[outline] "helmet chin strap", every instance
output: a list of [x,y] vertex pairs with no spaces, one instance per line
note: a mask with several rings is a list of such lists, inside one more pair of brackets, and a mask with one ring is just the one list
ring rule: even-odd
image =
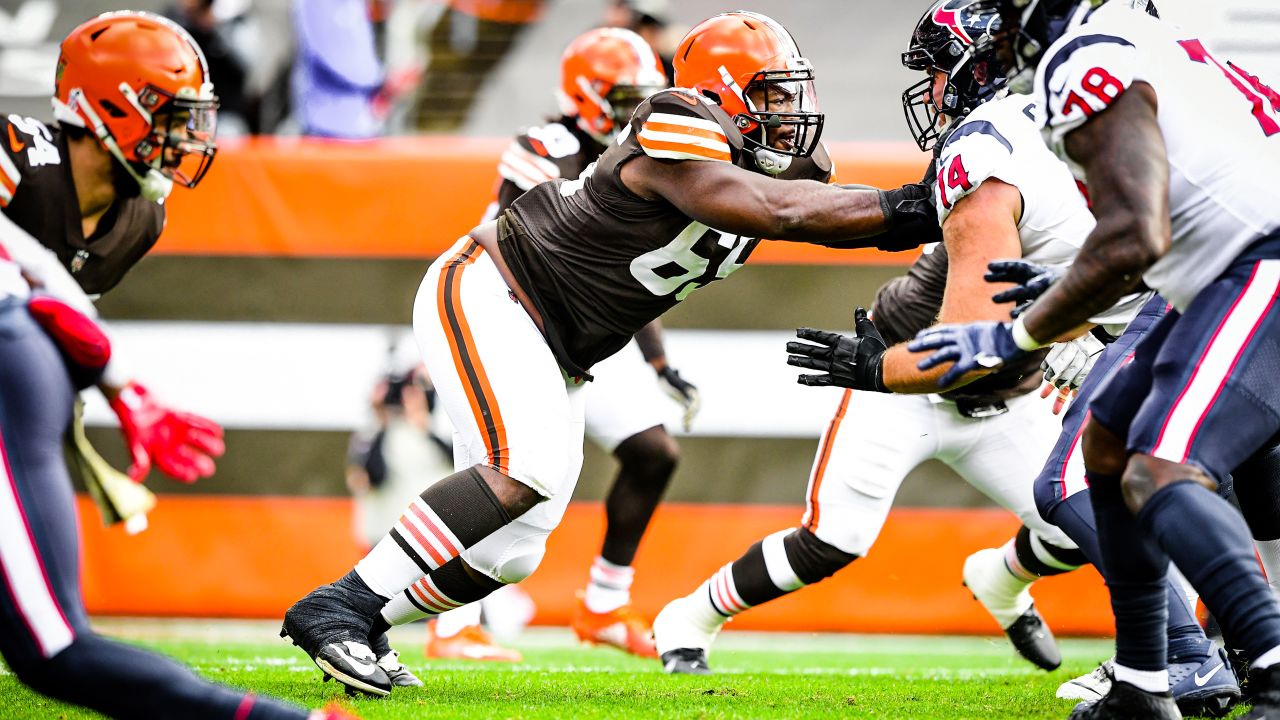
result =
[[115,139],[85,97],[80,89],[76,88],[70,91],[68,105],[79,110],[89,121],[94,134],[111,155],[124,167],[127,172],[139,185],[143,197],[152,202],[162,202],[172,191],[173,181],[155,168],[149,168],[145,173],[141,173],[127,160]]

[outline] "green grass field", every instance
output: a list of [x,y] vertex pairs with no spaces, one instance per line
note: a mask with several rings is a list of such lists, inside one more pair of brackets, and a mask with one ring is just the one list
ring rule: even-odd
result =
[[[664,676],[657,662],[634,659],[612,649],[579,647],[567,630],[533,629],[516,645],[526,654],[524,663],[509,665],[425,661],[420,654],[421,629],[398,629],[392,638],[407,664],[425,680],[426,688],[396,690],[388,699],[356,699],[349,703],[366,720],[422,718],[759,718],[846,717],[893,718],[1064,718],[1073,704],[1053,697],[1056,686],[1066,679],[1089,670],[1112,653],[1109,640],[1064,640],[1064,667],[1047,674],[1016,658],[1004,638],[863,636],[822,634],[724,633],[710,659],[718,674],[709,678]],[[105,633],[173,655],[210,679],[316,707],[344,695],[335,683],[320,684],[320,673],[302,653],[274,636],[275,625],[253,622],[156,621],[103,620],[99,625]],[[13,676],[0,672],[0,717],[12,719],[93,718],[97,715],[47,700],[26,690]]]

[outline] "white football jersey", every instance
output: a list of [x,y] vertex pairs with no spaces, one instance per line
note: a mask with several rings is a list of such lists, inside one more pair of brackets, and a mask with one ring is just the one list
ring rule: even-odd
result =
[[1280,186],[1273,180],[1280,157],[1280,96],[1254,77],[1221,57],[1215,57],[1194,34],[1113,1],[1101,7],[1050,46],[1037,70],[1034,83],[1038,122],[1049,147],[1067,162],[1076,178],[1088,183],[1081,168],[1066,158],[1064,136],[1104,109],[1136,80],[1152,86],[1158,98],[1158,121],[1169,156],[1172,247],[1143,277],[1180,311],[1207,285],[1216,279],[1250,243],[1280,226]]
[[[948,136],[938,157],[936,194],[939,222],[944,223],[954,205],[962,198],[973,192],[986,180],[993,177],[1017,188],[1022,195],[1023,207],[1018,226],[1023,259],[1060,268],[1070,265],[1096,223],[1085,199],[1066,165],[1046,148],[1035,122],[1035,104],[1031,96],[1011,94],[983,104],[970,113]],[[1143,299],[1130,295],[1105,313],[1092,319],[1097,323],[1109,325],[1129,322],[1140,307]]]

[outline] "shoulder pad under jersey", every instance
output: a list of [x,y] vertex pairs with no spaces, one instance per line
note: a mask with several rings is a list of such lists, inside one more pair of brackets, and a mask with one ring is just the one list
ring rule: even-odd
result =
[[1061,38],[1052,46],[1038,67],[1034,87],[1034,96],[1038,106],[1037,120],[1049,148],[1062,157],[1062,138],[1094,115],[1104,110],[1137,79],[1138,49],[1130,40],[1090,23]]
[[639,106],[632,118],[631,129],[644,153],[656,159],[736,162],[742,148],[742,136],[719,106],[704,97],[686,89],[674,88],[656,93]]
[[[1008,122],[1032,123],[1030,116],[1016,117],[1010,114],[1010,104],[1016,104],[1020,108],[1029,104],[1025,96],[1011,96],[981,105],[967,116],[947,137],[945,143],[939,151],[936,165],[937,177],[936,189],[940,223],[957,201],[976,190],[986,179],[999,174],[1012,162],[1014,148],[1010,137],[1015,135],[1006,127]],[[1002,178],[1009,182],[1014,182],[1013,178]]]

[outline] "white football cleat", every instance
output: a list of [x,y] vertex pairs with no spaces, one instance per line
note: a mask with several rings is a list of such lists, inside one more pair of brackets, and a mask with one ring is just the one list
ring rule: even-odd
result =
[[[710,674],[710,669],[706,663],[706,654],[724,622],[699,623],[697,619],[698,610],[695,606],[695,601],[688,597],[682,597],[668,603],[652,622],[656,650],[667,672],[681,674]],[[708,624],[714,625],[713,629],[706,629]]]
[[1114,678],[1113,660],[1109,659],[1087,674],[1069,680],[1060,685],[1056,692],[1056,697],[1063,699],[1071,699],[1083,701],[1098,701],[1109,692]]
[[1056,669],[1061,663],[1061,654],[1053,634],[1035,607],[1029,591],[1030,583],[1013,575],[1007,567],[1002,549],[990,548],[975,552],[966,559],[963,568],[964,583],[976,599],[993,617],[1004,631],[1019,654],[1037,666],[1048,671]]

